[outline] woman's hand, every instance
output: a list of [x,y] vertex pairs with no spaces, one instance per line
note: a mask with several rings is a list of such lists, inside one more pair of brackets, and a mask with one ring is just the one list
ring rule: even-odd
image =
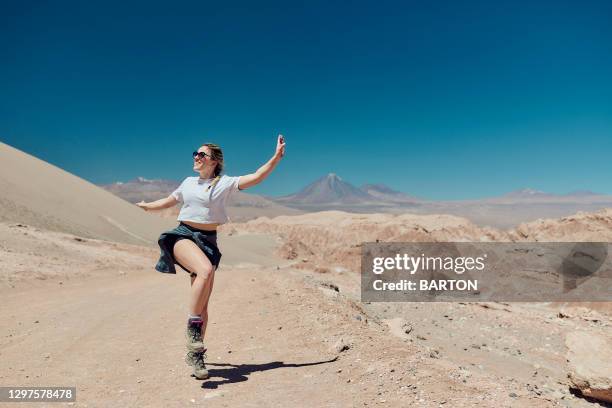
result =
[[148,203],[146,203],[143,201],[140,202],[136,204],[136,205],[146,211],[150,210],[149,209]]
[[277,157],[283,157],[285,152],[285,142],[283,134],[279,134],[276,148],[275,155]]
[[285,141],[283,135],[279,134],[275,154],[270,160],[253,173],[240,176],[239,178],[238,187],[240,191],[258,184],[264,180],[276,166],[285,153]]

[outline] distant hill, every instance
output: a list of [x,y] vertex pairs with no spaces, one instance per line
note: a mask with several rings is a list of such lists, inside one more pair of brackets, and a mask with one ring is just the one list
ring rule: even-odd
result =
[[291,205],[310,204],[358,204],[370,202],[376,202],[377,198],[343,180],[337,175],[333,173],[329,173],[308,185],[298,192],[287,196],[276,198],[275,202],[284,203]]
[[361,190],[365,192],[371,196],[383,201],[402,203],[406,203],[423,201],[415,197],[409,195],[405,193],[394,190],[387,186],[379,183],[380,184],[365,184],[360,187]]
[[450,214],[467,218],[475,223],[500,228],[508,228],[540,218],[553,218],[566,216],[581,211],[598,211],[604,208],[612,207],[612,196],[599,194],[588,191],[576,191],[565,194],[554,194],[527,188],[507,193],[501,196],[472,200],[437,201],[421,199],[400,191],[395,190],[383,184],[364,184],[359,189],[332,172],[316,180],[294,194],[276,198],[269,198],[280,204],[307,212],[335,210],[359,213],[375,213]]
[[563,194],[550,193],[532,189],[526,188],[507,193],[497,197],[493,197],[482,200],[482,201],[487,202],[511,203],[522,202],[524,203],[529,202],[565,203],[576,202],[582,203],[589,202],[609,202],[612,198],[611,196],[601,194],[585,190],[578,190]]
[[602,194],[586,190],[578,190],[567,193],[566,196],[581,197],[586,197],[601,196]]
[[158,179],[154,180],[142,177],[138,177],[134,179],[126,182],[119,182],[103,185],[101,187],[131,203],[136,203],[142,201],[154,201],[167,196],[172,192],[180,185],[180,181]]
[[500,197],[504,198],[519,199],[545,198],[551,198],[555,195],[544,192],[532,189],[526,188],[507,193]]

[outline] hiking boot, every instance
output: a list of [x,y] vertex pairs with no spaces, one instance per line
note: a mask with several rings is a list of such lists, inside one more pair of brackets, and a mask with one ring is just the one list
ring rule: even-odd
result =
[[190,319],[188,322],[186,333],[187,342],[187,346],[188,350],[200,350],[204,349],[204,345],[201,331],[203,322],[202,320]]
[[206,348],[199,350],[189,351],[187,352],[185,357],[185,361],[187,365],[194,366],[196,359],[196,355],[199,351],[200,352],[204,354],[204,359],[206,359],[206,353],[207,349]]
[[209,373],[205,365],[204,361],[207,357],[205,353],[206,349],[196,351],[189,351],[186,356],[185,360],[187,364],[191,365],[195,368],[193,374],[196,378],[201,380],[209,378]]

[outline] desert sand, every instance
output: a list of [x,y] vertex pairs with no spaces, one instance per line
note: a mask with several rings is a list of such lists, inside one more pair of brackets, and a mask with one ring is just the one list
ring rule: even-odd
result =
[[[266,406],[284,404],[299,406],[363,406],[367,405],[414,406],[591,406],[590,402],[571,394],[567,377],[564,340],[569,333],[610,334],[609,314],[571,305],[476,303],[396,303],[360,304],[359,299],[359,275],[339,265],[322,272],[304,266],[302,258],[288,259],[283,255],[286,244],[282,228],[291,218],[279,219],[277,232],[246,231],[246,225],[226,225],[220,243],[224,255],[211,300],[211,321],[207,335],[211,379],[202,382],[190,377],[190,368],[183,361],[183,334],[188,295],[188,275],[179,270],[177,275],[165,275],[152,270],[159,252],[154,248],[80,237],[20,224],[3,224],[0,228],[2,319],[2,361],[0,379],[3,385],[72,385],[78,388],[77,406]],[[437,219],[421,221],[422,227],[434,232],[438,227],[457,228],[461,224]],[[330,214],[319,214],[319,224],[325,224]],[[351,216],[344,214],[345,225]]]
[[[211,319],[207,339],[211,378],[203,382],[190,377],[190,368],[183,362],[185,317],[188,295],[188,275],[182,272],[177,275],[160,274],[152,269],[158,253],[154,249],[72,236],[21,225],[2,226],[2,324],[0,381],[4,385],[70,385],[78,387],[76,406],[229,406],[268,406],[286,404],[297,406],[348,406],[378,403],[402,407],[408,400],[422,406],[438,406],[443,403],[459,406],[508,406],[518,403],[524,406],[546,406],[547,400],[529,393],[503,373],[477,367],[451,357],[448,350],[441,351],[443,358],[433,358],[432,340],[419,340],[421,335],[431,339],[435,322],[415,322],[415,333],[408,339],[392,335],[393,326],[363,308],[342,278],[332,285],[315,273],[309,273],[271,255],[276,242],[273,237],[258,235],[226,236],[223,240],[225,263],[218,271],[210,307]],[[491,320],[508,312],[468,305],[451,314],[456,317],[475,314]]]
[[0,221],[22,223],[53,231],[72,233],[84,237],[92,237],[125,243],[154,245],[161,230],[175,225],[173,220],[151,217],[138,208],[91,183],[12,147],[0,142]]

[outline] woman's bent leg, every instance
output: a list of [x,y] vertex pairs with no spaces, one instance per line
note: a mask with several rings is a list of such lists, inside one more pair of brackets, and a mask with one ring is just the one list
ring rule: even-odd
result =
[[210,261],[197,245],[193,242],[187,239],[177,241],[174,247],[174,254],[175,260],[190,271],[197,274],[196,278],[192,278],[191,295],[189,306],[189,312],[193,315],[199,315],[203,308],[206,300],[205,295],[206,290],[213,273],[213,267]]
[[[195,243],[187,239],[182,239],[175,243],[174,248],[174,252],[175,260],[190,272],[198,275],[191,278],[191,296],[189,306],[190,315],[199,315],[205,302],[205,295],[207,288],[212,280],[212,276],[214,269],[210,261]],[[209,377],[209,374],[204,363],[205,355],[205,346],[203,342],[203,328],[204,323],[203,319],[189,319],[187,327],[187,344],[188,352],[185,359],[187,363],[193,366],[193,375],[199,379],[205,379]]]

